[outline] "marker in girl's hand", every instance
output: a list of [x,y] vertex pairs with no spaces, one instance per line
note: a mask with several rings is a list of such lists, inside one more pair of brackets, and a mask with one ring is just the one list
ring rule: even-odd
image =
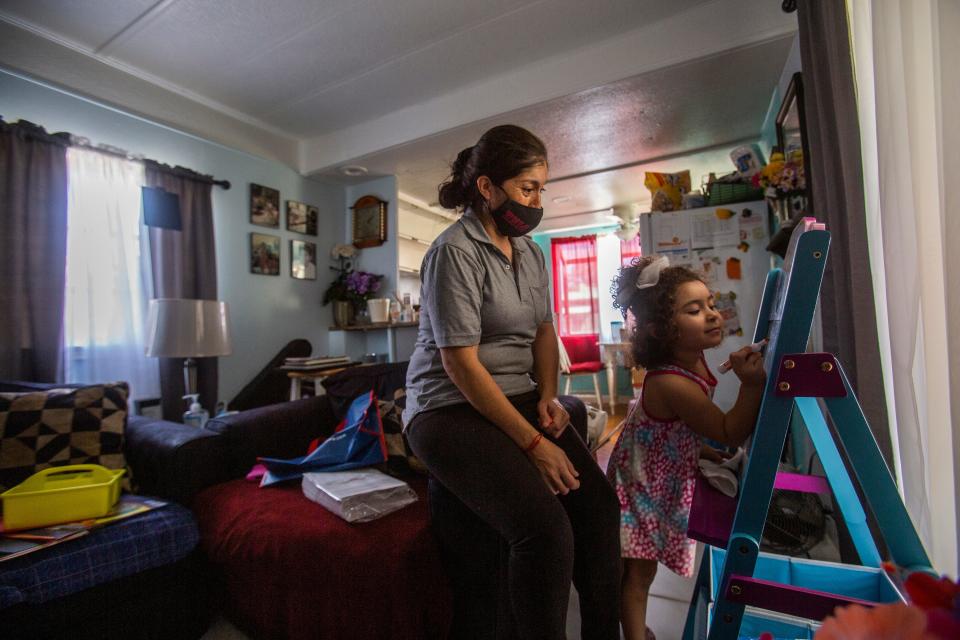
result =
[[[756,343],[749,345],[749,349],[753,352],[760,352],[767,343],[769,339],[764,339]],[[731,370],[732,366],[731,361],[728,359],[719,365],[718,369],[719,373],[724,374]]]

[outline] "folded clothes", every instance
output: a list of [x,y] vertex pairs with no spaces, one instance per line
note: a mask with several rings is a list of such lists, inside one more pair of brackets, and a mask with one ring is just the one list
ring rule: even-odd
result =
[[738,491],[739,479],[745,459],[746,454],[743,448],[738,448],[735,454],[722,462],[718,463],[704,458],[699,459],[699,469],[710,485],[729,497],[735,497]]

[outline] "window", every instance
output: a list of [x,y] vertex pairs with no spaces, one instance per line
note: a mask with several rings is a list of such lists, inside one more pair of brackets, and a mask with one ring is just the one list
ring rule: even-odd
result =
[[141,223],[141,188],[144,183],[144,168],[142,164],[80,148],[70,148],[67,153],[68,175],[67,253],[64,322],[64,375],[67,382],[99,382],[122,379],[130,384],[132,398],[159,396],[159,368],[156,361],[145,357],[144,341],[146,310],[150,288],[148,242]]
[[640,239],[639,234],[635,234],[630,240],[620,240],[620,250],[621,266],[629,266],[634,259],[640,257],[642,254]]
[[554,304],[557,315],[557,329],[560,336],[598,334],[599,306],[597,267],[597,237],[592,235],[578,238],[552,238],[551,246],[554,286]]

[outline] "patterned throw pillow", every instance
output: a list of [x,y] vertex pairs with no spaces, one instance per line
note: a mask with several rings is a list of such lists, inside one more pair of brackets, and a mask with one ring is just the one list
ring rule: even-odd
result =
[[378,406],[388,452],[387,468],[395,475],[401,476],[412,472],[423,475],[427,475],[427,469],[423,464],[413,453],[403,433],[402,414],[405,402],[405,389],[396,389],[393,401],[378,400]]
[[128,385],[122,381],[117,383],[27,392],[0,393],[0,491],[8,489],[20,483],[34,473],[48,467],[72,464],[92,463],[115,469],[126,468],[123,450],[127,413]]

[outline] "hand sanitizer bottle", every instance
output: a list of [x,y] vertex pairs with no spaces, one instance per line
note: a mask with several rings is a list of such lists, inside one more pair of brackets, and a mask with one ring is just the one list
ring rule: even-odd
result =
[[191,403],[188,411],[184,413],[183,420],[184,424],[199,428],[203,428],[209,416],[208,412],[198,403],[198,394],[188,394],[183,396],[184,399],[190,399]]

